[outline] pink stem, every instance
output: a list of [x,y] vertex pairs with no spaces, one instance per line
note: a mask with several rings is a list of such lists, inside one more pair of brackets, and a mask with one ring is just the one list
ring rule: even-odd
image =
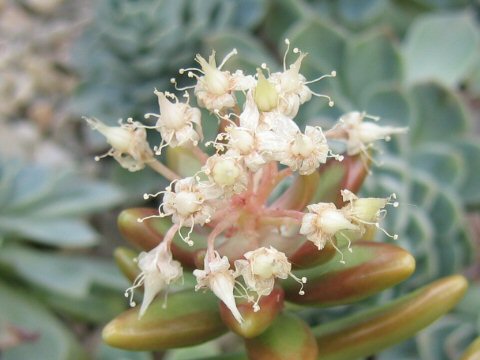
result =
[[218,223],[209,235],[207,239],[207,253],[210,260],[214,260],[214,244],[216,237],[226,230],[232,226],[235,221],[241,214],[237,211],[236,211],[225,217],[222,221]]
[[296,220],[301,220],[305,214],[302,212],[294,210],[280,209],[265,209],[263,213],[267,216],[278,217],[287,217],[292,218]]
[[179,228],[179,225],[177,224],[173,224],[175,225],[172,225],[165,235],[163,241],[164,242],[167,244],[168,249],[170,249],[170,246],[173,240],[173,239]]
[[[277,185],[288,176],[292,175],[292,171],[290,168],[286,168],[280,171],[274,171],[272,176],[268,179],[270,181],[265,181],[265,184],[262,184],[261,190],[258,195],[260,203],[265,203],[268,198],[270,194]],[[275,166],[275,170],[277,170],[276,168],[276,164],[274,164]]]

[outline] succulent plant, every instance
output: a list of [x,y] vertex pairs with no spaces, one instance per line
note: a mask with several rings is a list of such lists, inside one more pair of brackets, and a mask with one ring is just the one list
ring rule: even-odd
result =
[[166,88],[179,66],[187,67],[192,64],[191,54],[199,48],[201,38],[207,34],[235,28],[248,29],[256,25],[263,15],[264,8],[263,1],[229,1],[209,0],[204,1],[132,0],[125,1],[110,0],[97,3],[92,23],[87,29],[77,47],[76,61],[83,83],[74,102],[74,107],[80,115],[88,114],[104,118],[113,124],[119,117],[141,115],[151,108],[151,93],[153,88]]
[[[160,108],[160,113],[146,113],[145,119],[156,118],[156,125],[147,126],[130,118],[118,127],[109,126],[96,119],[86,118],[90,126],[104,135],[111,148],[103,157],[112,156],[125,169],[134,172],[150,167],[171,182],[163,191],[144,195],[145,199],[163,196],[159,209],[139,208],[124,210],[118,220],[120,232],[142,252],[118,248],[114,255],[121,270],[134,283],[125,293],[134,308],[119,315],[104,328],[103,337],[107,344],[129,350],[158,350],[199,345],[230,331],[243,339],[246,354],[239,354],[238,358],[267,359],[351,359],[373,354],[410,337],[452,308],[463,296],[468,282],[460,275],[446,277],[386,303],[312,327],[295,313],[305,307],[331,307],[355,303],[406,280],[415,270],[415,260],[407,251],[396,245],[371,241],[377,229],[393,239],[398,239],[378,223],[387,205],[399,206],[395,193],[385,198],[355,196],[369,172],[370,149],[375,141],[406,132],[406,128],[376,125],[374,115],[352,111],[342,116],[337,124],[326,130],[312,124],[302,130],[292,118],[304,113],[298,110],[314,96],[327,99],[330,106],[334,105],[330,97],[311,90],[311,83],[337,75],[335,71],[309,82],[300,72],[306,54],[295,48],[296,58],[287,69],[290,41],[285,39],[287,47],[282,72],[271,72],[265,64],[252,76],[240,71],[225,71],[222,66],[239,51],[233,49],[218,66],[213,52],[207,60],[197,54],[198,69],[180,69],[180,73],[194,79],[193,89],[197,105],[208,110],[217,117],[218,133],[204,145],[214,147],[210,155],[198,146],[203,137],[201,111],[193,105],[189,94],[185,92],[186,101],[182,102],[172,93],[155,90]],[[189,280],[175,292],[170,288],[184,276],[184,269],[193,270],[196,286]],[[147,138],[146,129],[156,129],[162,136],[160,143],[151,150]],[[134,290],[143,288],[142,306],[136,307]],[[166,165],[154,158],[166,150]],[[154,297],[169,290],[168,299]],[[260,69],[267,69],[268,80]]]
[[63,319],[74,319],[81,323],[96,324],[103,322],[125,307],[116,294],[126,285],[111,260],[93,259],[85,254],[85,250],[98,243],[99,235],[84,218],[95,212],[105,210],[122,201],[123,196],[119,189],[105,182],[89,180],[73,171],[54,171],[44,166],[25,163],[15,160],[0,160],[0,204],[0,234],[2,241],[0,245],[0,306],[9,311],[2,311],[0,315],[0,349],[4,359],[33,358],[40,352],[45,358],[62,360],[85,358],[86,354],[76,337],[54,313],[61,313]]
[[[462,1],[442,2],[428,1],[382,2],[389,16],[379,23],[375,21],[380,13],[373,5],[376,1],[358,3],[354,1],[325,2],[282,0],[266,2],[266,10],[254,25],[240,28],[224,27],[199,31],[190,52],[201,47],[206,52],[213,48],[219,53],[227,53],[233,46],[239,50],[239,55],[231,59],[225,68],[242,67],[250,71],[264,61],[275,69],[275,63],[282,55],[283,38],[287,37],[297,46],[310,52],[302,66],[302,72],[308,79],[336,69],[337,81],[319,83],[315,90],[328,92],[335,100],[336,106],[328,109],[322,102],[312,101],[302,105],[296,121],[303,124],[320,124],[327,127],[343,113],[358,109],[380,116],[383,122],[395,126],[409,126],[410,130],[406,136],[399,137],[382,147],[381,166],[372,166],[373,176],[368,176],[359,194],[367,196],[385,196],[395,191],[401,199],[399,209],[388,216],[386,228],[400,235],[398,240],[387,240],[412,252],[418,268],[410,279],[357,306],[349,306],[327,311],[310,312],[305,318],[310,324],[325,319],[331,320],[390,301],[434,280],[463,270],[473,259],[471,235],[464,219],[464,212],[478,209],[480,197],[478,173],[480,150],[477,137],[472,134],[471,117],[456,89],[461,84],[466,84],[469,94],[478,97],[475,76],[470,75],[478,66],[478,26],[469,8]],[[322,172],[320,185],[311,180],[293,184],[294,190],[304,186],[317,187],[318,199],[336,200],[337,183],[354,166],[347,162],[343,164],[331,164]],[[146,85],[149,94],[155,85],[149,81],[163,78],[165,84],[174,74],[179,62],[172,62],[161,76],[151,73],[147,81],[132,72],[131,76],[139,79],[139,87],[130,82],[117,85],[133,96],[147,91],[131,91]],[[187,153],[168,151],[169,167],[190,169],[196,166],[196,160]],[[150,96],[145,95],[142,100],[132,98],[135,110],[122,112],[119,101],[112,98],[113,107],[123,115],[131,115],[150,110]],[[403,354],[429,359],[427,352],[419,347],[420,342],[419,338],[407,343]],[[130,226],[134,227],[134,219],[154,213],[138,209],[125,212],[119,219],[121,226],[131,214]],[[149,234],[158,240],[167,228],[158,220],[149,220],[149,228],[160,229]],[[457,13],[435,13],[436,8],[462,9]],[[84,106],[82,112],[95,115],[103,113]],[[121,265],[134,275],[135,265]],[[125,230],[128,239],[142,238]],[[114,120],[120,115],[110,113],[106,120]],[[139,59],[148,51],[129,55]],[[153,246],[142,245],[140,249],[147,250]],[[182,67],[189,64],[187,54]],[[186,256],[180,250],[175,256]],[[113,76],[120,82],[123,76]],[[217,130],[210,126],[210,134]],[[103,101],[108,97],[96,96]],[[124,258],[121,251],[117,256]]]

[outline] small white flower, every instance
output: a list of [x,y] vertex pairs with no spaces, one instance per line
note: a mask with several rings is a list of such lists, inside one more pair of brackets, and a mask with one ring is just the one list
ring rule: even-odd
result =
[[300,175],[308,175],[313,173],[321,164],[326,162],[329,152],[329,148],[325,137],[322,131],[319,127],[306,126],[305,134],[297,133],[290,142],[290,146],[287,154],[289,156],[282,160],[281,163],[290,167],[294,171],[298,170]]
[[307,206],[309,212],[303,216],[301,227],[299,232],[304,235],[317,246],[319,250],[323,249],[327,242],[328,241],[332,241],[336,233],[342,230],[358,230],[358,226],[349,221],[341,210],[338,210],[333,203],[320,203]]
[[139,317],[143,316],[145,312],[157,294],[166,288],[171,283],[182,277],[182,267],[178,261],[173,260],[172,255],[166,242],[162,242],[155,248],[148,252],[141,252],[138,258],[138,266],[141,272],[134,281],[133,286],[126,290],[125,296],[130,296],[130,306],[137,305],[132,300],[134,289],[144,285],[144,294],[142,303],[139,314]]
[[275,278],[285,279],[291,276],[302,285],[302,287],[299,293],[303,294],[303,285],[306,281],[306,278],[299,279],[291,273],[291,265],[285,254],[270,246],[270,248],[262,247],[244,254],[245,260],[241,259],[235,261],[236,274],[241,275],[244,280],[248,290],[256,292],[258,296],[253,307],[256,312],[260,309],[258,303],[262,296],[268,296],[273,290],[275,282]]
[[245,76],[242,71],[238,70],[233,74],[227,71],[221,71],[224,64],[231,56],[238,53],[235,49],[225,57],[221,64],[217,67],[215,59],[215,51],[212,51],[208,62],[201,56],[197,54],[196,60],[200,65],[202,69],[189,69],[192,70],[199,70],[204,76],[199,76],[190,71],[188,76],[197,78],[197,84],[194,90],[199,106],[203,107],[211,111],[234,107],[236,102],[233,92],[247,90],[255,86],[255,79],[251,76]]
[[263,157],[268,161],[280,161],[288,157],[289,145],[296,134],[300,133],[300,130],[294,121],[288,117],[280,113],[274,112],[269,112],[263,118],[263,127],[265,130],[258,132],[257,136],[259,145],[259,149]]
[[[152,127],[159,131],[162,137],[162,141],[156,149],[157,156],[161,153],[162,148],[168,146],[174,147],[189,144],[197,145],[198,141],[202,139],[201,116],[200,110],[191,106],[187,103],[180,103],[174,95],[167,92],[163,93],[155,90],[155,94],[157,95],[160,109],[160,114],[149,113],[145,114],[145,118],[153,116],[158,118],[156,125]],[[171,102],[168,97],[172,98],[176,102]]]
[[363,233],[366,231],[365,227],[371,225],[375,226],[386,234],[394,239],[398,239],[398,234],[390,235],[387,231],[380,227],[379,222],[380,218],[386,213],[385,206],[390,205],[396,207],[400,204],[396,201],[392,201],[392,199],[396,199],[396,195],[394,194],[387,198],[360,198],[350,191],[345,189],[341,191],[344,202],[348,202],[348,204],[342,208],[342,211],[351,222],[359,226]]
[[248,174],[239,158],[234,156],[229,156],[229,151],[225,154],[221,155],[216,154],[210,157],[202,169],[212,182],[222,189],[226,196],[230,196],[234,194],[238,194],[246,190],[248,183]]
[[313,92],[307,85],[323,79],[327,77],[336,77],[336,72],[332,70],[331,74],[322,76],[312,81],[307,81],[305,77],[300,72],[300,68],[303,60],[307,54],[302,52],[296,48],[292,51],[299,54],[295,62],[290,65],[288,71],[286,68],[286,56],[289,50],[290,41],[286,38],[287,49],[284,58],[284,71],[270,74],[269,81],[274,84],[279,95],[279,102],[277,110],[285,115],[293,118],[298,112],[300,105],[310,100],[312,95],[325,98],[329,100],[329,106],[335,105],[329,96]]
[[107,153],[101,156],[97,156],[95,160],[108,156],[112,156],[122,167],[127,169],[132,172],[140,170],[144,168],[146,163],[153,159],[153,153],[149,146],[146,137],[146,132],[140,123],[136,122],[129,118],[126,125],[120,122],[120,126],[113,127],[105,125],[104,123],[96,119],[90,118],[84,118],[93,130],[97,130],[106,137],[106,141],[113,147]]
[[234,271],[230,269],[230,265],[227,256],[222,257],[216,252],[214,252],[213,260],[209,260],[208,253],[205,257],[204,262],[204,270],[195,269],[193,273],[197,280],[196,290],[203,288],[210,288],[216,296],[225,304],[239,323],[242,323],[244,320],[237,308],[234,295],[235,279]]
[[190,245],[194,245],[190,238],[195,224],[203,225],[210,220],[215,211],[212,201],[221,198],[221,190],[214,188],[209,182],[198,182],[194,177],[189,177],[173,182],[175,189],[172,189],[172,185],[168,186],[166,190],[153,195],[149,194],[143,195],[146,198],[164,193],[163,201],[159,208],[159,215],[154,217],[172,216],[172,222],[182,227],[190,227],[187,236],[183,236],[179,231],[181,238]]
[[238,154],[242,159],[248,169],[254,172],[260,169],[260,167],[266,163],[266,161],[260,153],[258,138],[257,134],[261,131],[259,121],[260,123],[260,114],[253,98],[252,92],[250,90],[247,94],[244,109],[239,118],[239,126],[231,125],[225,129],[228,142],[227,146],[232,154]]
[[403,128],[388,126],[380,126],[373,122],[364,122],[364,119],[368,117],[374,120],[378,120],[378,118],[370,116],[365,113],[355,112],[350,112],[339,118],[339,128],[346,132],[347,145],[347,155],[355,155],[361,153],[366,153],[368,149],[374,141],[381,140],[389,141],[392,134],[401,134],[407,132],[408,128]]

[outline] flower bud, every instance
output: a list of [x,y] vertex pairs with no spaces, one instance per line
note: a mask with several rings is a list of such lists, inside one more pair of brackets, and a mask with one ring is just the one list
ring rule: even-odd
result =
[[258,80],[257,85],[254,92],[254,99],[257,106],[260,111],[265,112],[269,112],[273,110],[277,107],[278,103],[278,94],[276,90],[274,85],[267,80],[259,68],[257,71],[258,76]]

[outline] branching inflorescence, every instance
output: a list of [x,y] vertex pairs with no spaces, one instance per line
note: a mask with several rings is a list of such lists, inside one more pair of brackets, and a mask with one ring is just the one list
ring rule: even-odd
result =
[[[280,183],[293,176],[307,176],[312,174],[330,159],[342,162],[344,155],[335,153],[329,147],[328,140],[344,141],[347,156],[360,155],[366,161],[370,160],[369,151],[375,140],[388,140],[391,135],[406,132],[405,128],[382,127],[377,124],[377,118],[361,112],[353,112],[343,115],[335,126],[326,131],[318,126],[308,126],[302,131],[294,120],[300,106],[314,96],[327,99],[329,107],[335,105],[330,97],[313,92],[308,85],[326,78],[336,76],[336,71],[308,82],[300,72],[301,64],[306,54],[295,48],[296,59],[287,69],[286,62],[290,44],[286,39],[287,49],[284,59],[283,71],[273,73],[262,63],[255,75],[245,75],[240,69],[233,73],[222,69],[228,59],[237,53],[234,49],[217,67],[213,51],[207,62],[201,55],[195,56],[200,68],[180,69],[180,73],[196,81],[191,87],[183,88],[185,103],[169,92],[156,91],[160,108],[159,114],[146,114],[145,119],[156,118],[156,125],[146,125],[131,119],[117,127],[109,127],[95,119],[87,119],[89,124],[104,135],[112,148],[107,152],[129,171],[137,171],[148,165],[171,182],[164,191],[144,195],[145,199],[162,196],[158,214],[137,220],[170,216],[172,224],[161,243],[151,251],[141,253],[137,261],[141,272],[126,295],[131,296],[135,288],[144,285],[145,291],[140,316],[144,313],[155,296],[182,277],[182,265],[172,257],[171,244],[176,235],[189,245],[193,245],[192,234],[199,226],[208,230],[207,246],[202,268],[192,271],[197,279],[196,289],[209,288],[230,310],[238,322],[244,321],[236,306],[236,297],[243,297],[252,303],[254,311],[260,310],[259,299],[272,293],[276,280],[291,277],[299,283],[299,295],[304,293],[303,286],[309,279],[294,276],[288,256],[305,241],[312,241],[320,252],[328,242],[341,253],[334,239],[344,238],[349,252],[351,239],[360,237],[371,227],[379,228],[391,237],[379,224],[387,205],[398,206],[394,194],[387,198],[359,198],[346,188],[342,192],[344,207],[338,207],[333,203],[320,203],[308,205],[305,212],[287,207],[288,202],[274,201],[272,193]],[[199,170],[185,179],[154,158],[166,148],[184,147],[203,164]],[[205,142],[211,156],[198,146],[203,139],[200,109],[190,105],[189,88],[193,91],[198,106],[207,109],[217,118],[220,130],[216,138]],[[217,243],[220,238],[222,243],[235,242],[239,250],[236,256],[222,254]],[[158,130],[163,140],[151,150],[146,138],[146,129]],[[282,248],[273,240],[286,235],[295,243]]]

